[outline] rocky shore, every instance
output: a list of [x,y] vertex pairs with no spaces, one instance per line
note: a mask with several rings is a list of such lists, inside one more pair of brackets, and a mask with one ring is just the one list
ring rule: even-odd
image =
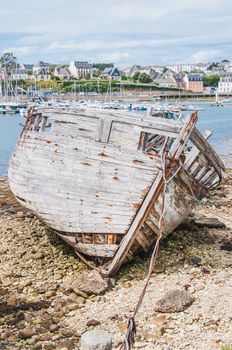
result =
[[[149,256],[143,257],[123,268],[116,279],[104,280],[95,272],[91,272],[80,262],[71,249],[37,218],[17,204],[9,190],[6,177],[0,179],[0,232],[1,236],[0,257],[0,349],[48,349],[67,350],[78,349],[81,334],[90,329],[104,329],[112,335],[114,343],[113,348],[117,348],[125,332],[128,317],[132,312],[143,286],[149,262]],[[193,216],[168,238],[162,242],[160,255],[143,303],[137,317],[137,332],[135,348],[151,350],[187,350],[232,349],[232,282],[232,170],[227,170],[222,184],[215,190],[197,208]],[[215,220],[202,220],[202,217],[218,218],[219,222]]]

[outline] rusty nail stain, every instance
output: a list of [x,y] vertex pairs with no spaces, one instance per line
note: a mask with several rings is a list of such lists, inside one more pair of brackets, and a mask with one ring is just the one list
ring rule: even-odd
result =
[[91,166],[93,165],[87,162],[81,162],[82,165]]
[[140,164],[145,163],[143,161],[135,159],[133,162],[135,164],[139,164],[142,163]]
[[111,220],[113,219],[110,217],[104,217],[104,219],[112,221]]
[[102,152],[98,154],[100,156],[107,157],[107,154],[103,152]]

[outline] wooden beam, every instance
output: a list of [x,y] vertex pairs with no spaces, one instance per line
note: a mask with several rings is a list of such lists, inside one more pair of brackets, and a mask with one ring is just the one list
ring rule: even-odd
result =
[[[191,167],[192,163],[196,160],[197,156],[200,154],[200,150],[194,145],[192,148],[192,149],[186,158],[184,166],[184,169],[187,170]],[[212,132],[208,130],[207,129],[203,135],[206,140],[210,139],[209,138],[212,134]]]

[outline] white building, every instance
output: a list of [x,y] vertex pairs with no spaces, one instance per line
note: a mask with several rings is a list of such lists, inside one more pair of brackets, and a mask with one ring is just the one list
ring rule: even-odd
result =
[[160,74],[162,73],[165,67],[160,65],[152,65],[150,68],[154,71]]
[[168,65],[167,68],[170,69],[176,73],[185,72],[189,73],[192,72],[206,72],[209,65],[208,63],[196,63],[192,64],[178,64]]
[[33,75],[38,76],[36,75],[40,75],[42,68],[43,70],[43,74],[48,75],[50,74],[50,64],[42,61],[40,61],[34,65],[33,68]]
[[28,74],[26,70],[24,69],[18,69],[14,71],[13,70],[13,74],[12,76],[13,80],[27,80],[28,78]]
[[64,66],[59,66],[55,68],[54,72],[54,76],[60,79],[66,80],[70,80],[71,78],[71,74],[69,70]]
[[110,68],[105,68],[102,74],[102,77],[109,80],[121,80],[121,74],[118,68],[114,67],[108,67]]
[[84,78],[88,76],[92,77],[92,67],[88,62],[84,61],[71,61],[69,66],[69,70],[72,76],[77,79]]
[[218,85],[218,90],[217,90],[219,94],[232,94],[232,74],[230,75],[225,77],[221,77]]
[[43,81],[49,81],[51,80],[51,76],[49,72],[46,68],[41,68],[37,70],[36,73],[34,73],[31,77],[32,80]]

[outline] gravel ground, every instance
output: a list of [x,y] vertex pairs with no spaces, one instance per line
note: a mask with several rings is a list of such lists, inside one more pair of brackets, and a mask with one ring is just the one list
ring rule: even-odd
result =
[[[38,219],[18,205],[9,191],[6,179],[2,178],[0,182],[0,230],[1,234],[0,259],[0,349],[78,349],[81,333],[91,329],[102,329],[110,332],[114,341],[114,350],[118,347],[126,328],[127,317],[131,315],[144,283],[149,262],[149,256],[140,258],[122,269],[113,284],[113,288],[102,295],[89,295],[78,289],[73,288],[73,280],[79,287],[80,274],[86,273],[87,269],[76,257],[70,248]],[[216,228],[200,227],[191,221],[185,223],[167,239],[162,242],[161,252],[142,305],[136,318],[137,332],[135,348],[141,349],[172,350],[188,349],[194,350],[223,349],[224,345],[232,346],[232,263],[231,259],[232,235],[232,171],[228,170],[222,184],[196,209],[195,218],[204,216],[215,217],[226,224],[225,228]],[[194,299],[193,303],[180,312],[155,312],[157,301],[161,298],[169,298],[167,292],[173,290],[187,291]],[[175,301],[169,301],[175,310]]]

